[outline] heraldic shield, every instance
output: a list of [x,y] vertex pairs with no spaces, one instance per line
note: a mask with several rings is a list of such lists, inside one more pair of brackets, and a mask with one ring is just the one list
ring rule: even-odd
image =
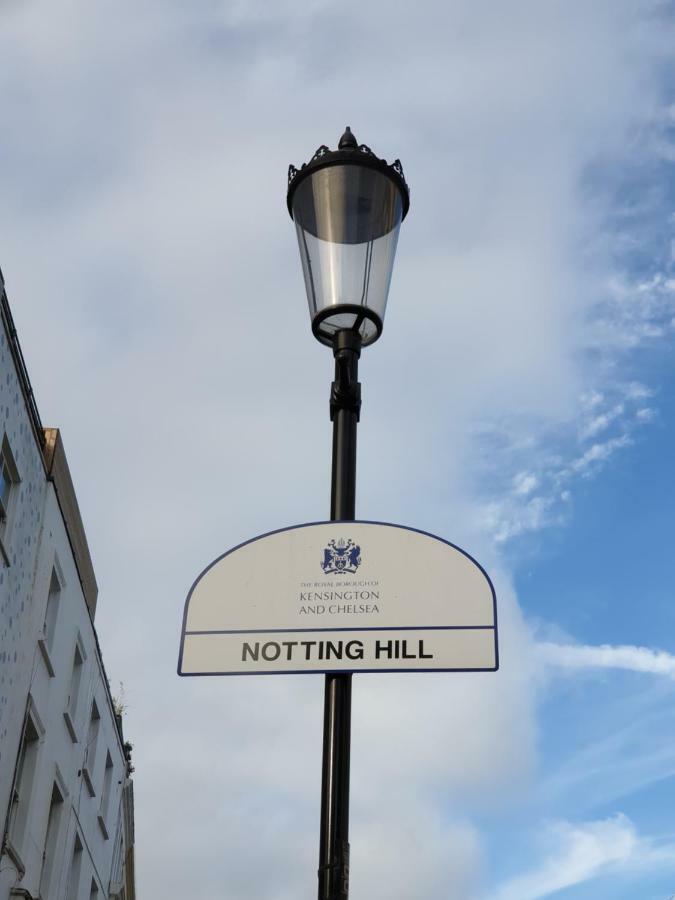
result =
[[332,539],[324,550],[324,556],[321,566],[325,574],[354,574],[361,563],[361,548],[350,539],[341,538],[336,541]]

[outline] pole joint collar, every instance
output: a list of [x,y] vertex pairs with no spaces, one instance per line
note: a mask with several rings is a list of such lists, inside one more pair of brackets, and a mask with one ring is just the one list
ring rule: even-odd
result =
[[331,386],[330,405],[330,418],[333,422],[337,414],[340,410],[345,410],[356,414],[357,422],[360,418],[361,400],[361,386],[359,382],[352,383],[347,379],[341,379],[333,382]]
[[334,339],[333,348],[335,360],[335,379],[331,384],[330,407],[330,417],[333,422],[339,410],[345,410],[356,414],[356,421],[359,422],[361,403],[361,386],[358,380],[358,361],[361,349],[361,338],[358,332],[346,329],[337,332]]

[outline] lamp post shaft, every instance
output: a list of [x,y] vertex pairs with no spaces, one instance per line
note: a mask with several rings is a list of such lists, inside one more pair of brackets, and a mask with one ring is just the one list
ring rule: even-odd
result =
[[[349,799],[351,704],[351,674],[327,674],[325,680],[323,752],[319,879],[318,900],[347,900],[349,889]],[[331,521],[349,521],[355,519],[356,453],[357,426],[360,412],[360,385],[358,381],[358,365],[361,343],[358,333],[353,331],[339,331],[334,338],[335,378],[331,390],[330,410],[333,427]]]

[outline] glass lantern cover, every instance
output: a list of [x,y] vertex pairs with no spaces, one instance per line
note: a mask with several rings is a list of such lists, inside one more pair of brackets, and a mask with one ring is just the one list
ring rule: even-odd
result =
[[341,148],[346,136],[352,139],[354,149],[325,153],[312,172],[298,172],[296,184],[289,193],[289,205],[296,227],[313,331],[320,342],[331,345],[337,330],[358,330],[364,346],[374,342],[381,333],[401,221],[407,211],[407,188],[402,176],[388,174],[391,168],[371,154],[376,163],[367,160],[348,129],[340,144]]

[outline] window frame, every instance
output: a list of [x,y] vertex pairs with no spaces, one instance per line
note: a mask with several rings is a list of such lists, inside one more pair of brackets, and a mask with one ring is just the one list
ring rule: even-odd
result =
[[[54,878],[59,876],[60,872],[59,863],[61,859],[60,847],[62,834],[68,811],[66,803],[69,793],[58,765],[54,765],[54,771],[53,776],[48,783],[51,787],[47,817],[42,844],[43,848],[39,880],[39,897],[46,897],[50,895]],[[60,799],[54,802],[55,792]],[[55,806],[56,810],[52,818],[52,810]]]
[[90,714],[85,745],[82,772],[85,783],[90,796],[93,797],[96,795],[95,784],[95,769],[98,752],[98,746],[101,728],[101,718],[98,704],[95,697],[91,699]]
[[65,585],[65,579],[57,557],[55,555],[51,571],[41,635],[38,639],[38,645],[50,679],[55,677],[55,668],[53,660],[54,645],[58,628],[60,608],[63,600],[62,596]]
[[10,567],[10,560],[8,549],[17,497],[16,487],[22,481],[6,431],[0,443],[0,478],[4,477],[5,483],[9,486],[4,501],[0,494],[0,556],[6,566]]
[[106,761],[104,771],[104,777],[101,796],[101,802],[98,815],[98,821],[100,828],[105,840],[108,840],[110,836],[107,825],[107,820],[109,816],[110,806],[113,789],[114,763],[109,748],[106,749]]
[[[15,771],[10,794],[6,838],[7,851],[23,877],[26,869],[21,855],[24,849],[40,763],[41,751],[45,732],[45,728],[35,707],[32,697],[28,699]],[[32,747],[28,771],[25,767],[27,755],[26,750],[28,744]],[[27,784],[23,783],[26,776],[29,780]],[[25,740],[30,733],[30,740]]]
[[[83,676],[87,656],[82,638],[78,630],[73,648],[71,672],[63,717],[73,743],[79,742],[77,729],[78,721],[78,712],[82,704]],[[77,660],[79,656],[79,664]]]
[[82,863],[84,856],[84,843],[76,825],[74,836],[72,842],[72,850],[66,888],[66,900],[77,900],[80,896],[80,887],[82,879]]

